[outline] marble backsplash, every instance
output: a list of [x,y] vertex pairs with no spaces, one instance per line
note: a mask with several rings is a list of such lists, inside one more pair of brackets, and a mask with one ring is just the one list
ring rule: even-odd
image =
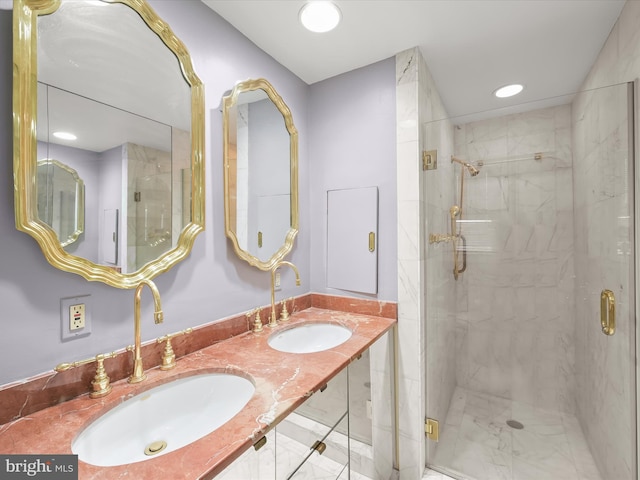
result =
[[[0,389],[0,425],[13,421],[19,418],[90,392],[93,378],[95,374],[95,364],[88,364],[63,372],[57,373],[53,370],[21,381],[3,385]],[[247,332],[251,329],[251,322],[244,313],[219,320],[195,327],[191,334],[175,337],[171,342],[179,363],[180,357],[204,348],[213,344]],[[347,312],[368,314],[386,318],[397,318],[397,305],[393,302],[351,298],[311,293],[293,299],[288,302],[288,309],[290,313],[301,311],[312,307]],[[133,367],[132,354],[123,349],[113,358],[105,360],[105,368],[112,383],[128,377]],[[158,344],[154,340],[145,343],[142,347],[143,362],[146,370],[160,365],[164,344]],[[267,318],[270,306],[263,306],[261,314],[262,319]],[[74,361],[80,359],[68,359]]]

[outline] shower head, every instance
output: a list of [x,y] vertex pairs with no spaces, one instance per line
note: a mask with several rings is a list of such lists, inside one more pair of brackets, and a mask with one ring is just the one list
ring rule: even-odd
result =
[[479,173],[479,167],[476,167],[469,163],[459,159],[452,156],[451,158],[451,162],[459,163],[460,164],[467,169],[471,176],[477,176]]

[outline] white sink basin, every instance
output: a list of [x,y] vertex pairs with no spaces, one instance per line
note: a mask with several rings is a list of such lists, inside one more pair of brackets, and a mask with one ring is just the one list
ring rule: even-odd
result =
[[332,348],[341,344],[348,340],[352,335],[352,331],[343,326],[330,323],[311,323],[297,326],[277,332],[270,336],[268,343],[270,347],[276,350],[289,353],[310,353],[322,351]]
[[72,441],[72,451],[84,462],[98,466],[114,466],[148,460],[180,448],[205,436],[224,424],[242,410],[254,394],[255,388],[250,380],[236,375],[221,373],[206,373],[178,379],[143,392],[124,402],[95,420]]

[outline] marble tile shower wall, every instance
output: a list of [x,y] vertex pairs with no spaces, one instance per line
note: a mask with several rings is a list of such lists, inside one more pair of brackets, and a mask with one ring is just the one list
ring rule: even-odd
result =
[[[127,166],[127,180],[128,184],[127,205],[127,221],[126,272],[134,272],[154,258],[169,250],[171,246],[172,222],[172,216],[171,205],[166,205],[161,201],[172,185],[172,166],[170,153],[149,147],[128,143],[123,146],[123,153]],[[133,192],[141,193],[143,200],[136,200]],[[144,205],[144,215],[139,212],[138,205]]]
[[[466,176],[464,198],[462,231],[467,241],[467,269],[460,278],[456,304],[457,384],[464,388],[526,403],[537,407],[575,413],[574,349],[573,225],[571,124],[571,106],[565,105],[461,125],[455,128],[455,152],[458,157],[473,163],[485,159],[480,174],[475,177]],[[533,158],[536,152],[548,152],[541,161]]]
[[[422,150],[433,148],[422,129],[429,122],[448,117],[437,91],[434,81],[418,48],[412,48],[396,55],[397,167],[398,240],[398,319],[398,385],[399,409],[402,413],[399,420],[400,441],[399,450],[400,478],[414,479],[421,477],[425,466],[425,439],[423,426],[426,407],[426,383],[425,366],[426,348],[425,336],[427,308],[425,282],[428,233],[422,224],[427,206],[425,191],[426,174],[422,173],[420,160]],[[455,388],[455,377],[452,372],[449,378],[441,377],[440,389]],[[447,364],[451,357],[446,357],[439,360],[429,357],[438,369]],[[438,351],[443,352],[447,342],[432,337],[430,341],[443,346]],[[434,139],[444,143],[448,137],[443,133]],[[435,408],[445,411],[448,407],[448,402]],[[442,143],[438,147],[449,151],[453,148]],[[455,354],[451,349],[446,355]]]
[[[576,268],[579,275],[576,287],[576,348],[578,417],[603,478],[628,479],[637,478],[635,463],[635,422],[633,418],[635,391],[629,391],[634,373],[632,361],[634,357],[631,341],[636,338],[629,322],[630,290],[628,269],[633,265],[633,258],[627,254],[629,248],[625,244],[625,228],[624,217],[628,215],[626,190],[613,188],[612,180],[622,174],[626,164],[623,159],[626,142],[625,132],[626,108],[622,103],[624,86],[593,90],[601,87],[639,79],[640,73],[640,2],[628,1],[581,88],[584,92],[573,101],[573,128],[575,145],[575,182],[576,232],[589,232],[590,243],[585,243],[580,235],[576,237]],[[606,337],[599,332],[597,307],[594,313],[594,304],[603,288],[615,290],[617,314],[620,330],[612,337]],[[612,235],[616,237],[615,248],[595,257],[594,248]],[[623,338],[627,331],[632,338]],[[636,107],[636,120],[640,114]]]
[[[628,188],[628,151],[626,85],[622,85],[581,93],[574,102],[576,157],[575,182],[575,230],[586,233],[576,238],[576,317],[578,321],[576,328],[576,353],[578,401],[578,414],[597,463],[605,478],[632,479],[634,425],[632,411],[632,340],[636,337],[630,321],[630,307],[632,287],[633,257]],[[606,288],[612,290],[616,297],[616,333],[609,338],[600,332],[600,291]]]

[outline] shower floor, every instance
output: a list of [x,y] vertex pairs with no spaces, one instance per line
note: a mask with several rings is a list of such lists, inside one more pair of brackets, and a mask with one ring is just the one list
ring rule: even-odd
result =
[[[602,480],[588,447],[577,419],[574,415],[535,408],[529,405],[463,389],[456,388],[445,422],[441,427],[440,438],[432,465],[455,478],[480,480]],[[447,479],[447,476],[428,470],[423,478],[431,480]],[[515,420],[523,425],[522,430],[507,426],[507,420]]]

